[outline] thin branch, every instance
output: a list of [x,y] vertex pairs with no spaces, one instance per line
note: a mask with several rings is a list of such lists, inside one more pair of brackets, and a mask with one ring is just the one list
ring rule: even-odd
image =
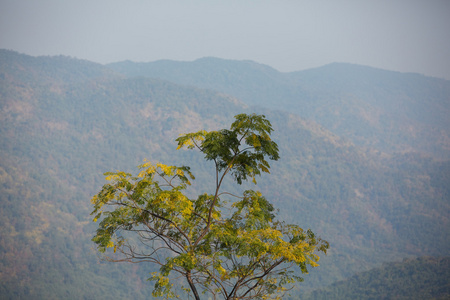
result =
[[176,223],[171,220],[159,215],[152,212],[146,209],[129,205],[125,203],[121,202],[116,202],[117,205],[121,205],[127,207],[133,208],[135,209],[139,209],[148,213],[154,217],[167,222],[171,224],[177,229],[179,233],[183,235],[190,245],[191,243],[191,242],[189,238],[184,231],[180,229]]
[[250,288],[241,296],[244,297],[255,288],[259,285],[261,280],[271,272],[272,270],[285,261],[285,258],[281,258],[280,260],[273,264],[267,270],[266,269],[262,275],[253,277],[242,283],[246,285],[248,283],[249,283],[254,280],[257,280],[253,286],[253,287]]
[[228,192],[223,192],[217,195],[219,196],[224,195],[228,195],[239,199],[243,199],[246,197],[241,197]]

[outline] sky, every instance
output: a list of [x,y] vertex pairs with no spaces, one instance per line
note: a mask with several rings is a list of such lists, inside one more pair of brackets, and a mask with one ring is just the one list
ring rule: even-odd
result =
[[298,71],[338,62],[354,63],[389,70],[418,73],[450,80],[450,0],[444,0],[204,0],[0,0],[0,48],[12,50],[34,56],[45,55],[65,55],[105,64],[124,60],[147,62],[165,59],[189,61],[208,56],[237,60],[251,60],[268,65],[282,72]]

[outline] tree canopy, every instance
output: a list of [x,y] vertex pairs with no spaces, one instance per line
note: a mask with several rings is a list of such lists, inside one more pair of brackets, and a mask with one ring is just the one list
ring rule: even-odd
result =
[[182,288],[197,300],[202,292],[210,294],[215,298],[232,299],[268,299],[280,297],[294,282],[302,280],[292,267],[297,266],[302,273],[308,273],[308,267],[316,267],[319,257],[315,251],[326,252],[329,246],[327,242],[316,237],[312,231],[276,220],[275,208],[259,191],[247,190],[240,196],[222,190],[222,184],[225,177],[229,175],[239,184],[250,179],[256,184],[256,176],[262,172],[269,173],[270,165],[266,159],[279,160],[278,146],[270,137],[272,130],[271,123],[262,115],[239,114],[228,129],[207,132],[203,131],[181,135],[177,140],[179,148],[195,149],[204,154],[205,159],[214,162],[215,172],[215,185],[210,193],[202,193],[195,199],[190,199],[185,193],[195,178],[188,166],[172,166],[146,161],[139,167],[140,171],[137,176],[122,171],[105,173],[108,182],[92,199],[94,221],[101,220],[93,240],[101,253],[112,251],[106,258],[111,261],[148,262],[158,265],[160,269],[148,279],[155,281],[153,296],[176,297],[179,290],[173,289],[173,285],[183,280],[189,285]]

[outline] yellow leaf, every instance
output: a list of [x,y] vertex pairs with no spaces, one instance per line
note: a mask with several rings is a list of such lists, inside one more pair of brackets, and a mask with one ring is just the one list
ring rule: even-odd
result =
[[226,274],[226,270],[220,265],[219,264],[216,268],[217,271],[222,275]]
[[171,166],[169,166],[159,163],[158,162],[157,167],[159,167],[166,175],[170,176],[173,175],[173,167]]
[[91,204],[96,204],[97,200],[98,200],[98,196],[96,195],[94,195],[91,199]]
[[252,135],[253,145],[255,147],[261,147],[261,144],[256,134],[254,134]]

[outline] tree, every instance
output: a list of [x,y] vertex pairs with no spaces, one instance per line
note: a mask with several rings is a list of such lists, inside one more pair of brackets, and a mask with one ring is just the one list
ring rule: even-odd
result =
[[109,261],[150,262],[159,266],[159,271],[152,274],[150,280],[155,281],[153,296],[177,297],[172,287],[176,281],[185,280],[189,287],[182,288],[196,299],[200,299],[200,293],[208,293],[215,298],[232,299],[268,299],[276,297],[302,278],[296,276],[292,266],[298,266],[302,273],[307,273],[307,266],[316,267],[319,258],[315,251],[327,252],[328,242],[316,237],[311,230],[305,231],[300,227],[275,220],[274,206],[258,191],[246,190],[241,197],[221,190],[224,178],[230,175],[238,185],[250,178],[256,184],[255,177],[263,172],[268,173],[270,166],[266,159],[279,160],[278,146],[270,137],[272,126],[265,116],[240,114],[236,116],[229,130],[190,133],[177,138],[178,148],[196,149],[205,155],[205,159],[214,162],[215,172],[214,192],[201,194],[195,199],[187,198],[186,191],[194,177],[189,168],[150,163],[146,161],[140,167],[140,173],[136,176],[123,172],[105,173],[107,182],[99,193],[92,198],[94,221],[102,218],[93,240],[102,254],[110,248],[112,256],[105,256]]

